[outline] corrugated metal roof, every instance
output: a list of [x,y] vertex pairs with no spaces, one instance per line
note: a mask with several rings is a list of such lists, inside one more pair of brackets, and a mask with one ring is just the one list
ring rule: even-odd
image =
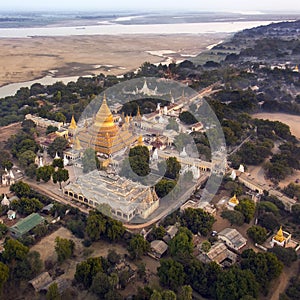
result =
[[28,232],[35,227],[40,224],[44,221],[44,218],[42,217],[37,213],[32,213],[32,214],[21,220],[9,229],[18,236],[22,236],[24,234]]

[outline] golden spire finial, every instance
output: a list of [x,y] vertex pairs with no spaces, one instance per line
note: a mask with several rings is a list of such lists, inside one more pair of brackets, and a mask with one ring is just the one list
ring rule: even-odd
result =
[[138,138],[138,146],[144,146],[143,140],[143,136],[141,134]]
[[77,127],[77,125],[73,114],[71,120],[69,127],[69,129],[76,129]]

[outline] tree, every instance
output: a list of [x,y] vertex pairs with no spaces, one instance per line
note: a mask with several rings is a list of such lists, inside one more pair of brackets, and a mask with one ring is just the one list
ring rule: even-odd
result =
[[83,170],[84,173],[87,173],[93,170],[101,168],[100,167],[100,162],[98,158],[94,149],[89,148],[85,150],[82,158]]
[[46,299],[49,300],[60,300],[61,298],[60,294],[59,293],[58,286],[56,282],[52,283],[49,287],[46,295]]
[[211,250],[211,244],[210,242],[206,240],[207,241],[203,241],[201,246],[201,250],[206,253],[209,252],[210,248]]
[[62,189],[61,183],[64,182],[66,182],[69,178],[69,174],[68,170],[62,168],[58,168],[58,170],[54,172],[52,176],[53,178],[53,182],[55,183],[59,182],[60,189]]
[[101,235],[104,233],[105,233],[106,227],[106,221],[104,217],[101,213],[91,211],[87,219],[86,232],[90,239],[93,241],[99,240]]
[[90,287],[96,274],[103,271],[102,263],[100,258],[99,257],[95,257],[95,258],[92,257],[87,259],[87,260],[77,264],[76,266],[76,270],[75,275],[74,277],[77,282],[83,284],[83,285],[86,289]]
[[8,266],[1,262],[0,263],[0,294],[1,296],[1,292],[4,284],[9,278],[9,270]]
[[48,150],[48,154],[53,158],[54,158],[56,153],[61,157],[63,156],[63,152],[66,148],[68,143],[66,139],[62,137],[58,137],[49,145]]
[[49,133],[56,132],[58,129],[58,127],[50,125],[46,128],[46,135],[51,134]]
[[271,230],[272,231],[277,228],[279,227],[279,223],[277,219],[274,215],[273,213],[263,213],[259,218],[259,225],[266,228],[267,230]]
[[235,210],[240,212],[244,215],[246,224],[247,223],[250,223],[251,219],[254,217],[255,209],[255,205],[254,201],[251,200],[246,198],[247,199],[241,199],[238,205],[234,208]]
[[18,159],[19,163],[22,168],[27,168],[29,165],[34,163],[35,161],[36,155],[33,151],[29,150],[26,150],[18,155]]
[[172,257],[176,257],[181,258],[187,257],[192,253],[193,249],[192,234],[187,228],[183,227],[179,229],[179,230],[175,237],[170,241],[169,246],[170,253]]
[[54,172],[54,170],[53,166],[49,166],[44,166],[37,169],[36,176],[36,180],[39,181],[42,179],[44,182],[48,182],[51,178]]
[[125,229],[122,223],[122,222],[119,221],[114,219],[109,218],[106,222],[106,235],[109,240],[115,242],[113,241],[117,241],[121,240],[125,232]]
[[184,123],[188,125],[190,125],[198,122],[196,118],[195,119],[194,115],[187,111],[185,111],[179,114],[179,119]]
[[55,242],[55,250],[57,254],[59,264],[60,263],[61,263],[65,260],[71,257],[73,254],[75,246],[75,243],[71,240],[66,239],[58,237],[56,237]]
[[25,169],[25,175],[32,179],[34,179],[36,177],[37,165],[33,163],[31,164],[27,167]]
[[235,225],[240,226],[244,224],[244,219],[245,219],[243,214],[242,213],[238,211],[224,210],[221,214],[222,218],[224,218],[228,220],[229,221],[231,225]]
[[169,118],[168,121],[168,123],[166,127],[167,130],[173,130],[177,132],[179,131],[179,126],[175,119],[171,118]]
[[10,263],[14,261],[21,261],[25,259],[29,250],[29,248],[25,246],[20,242],[16,240],[11,239],[7,239],[5,242],[4,247],[4,251],[2,252],[2,256],[5,262]]
[[34,198],[29,198],[23,197],[19,200],[13,200],[11,203],[11,208],[15,210],[19,213],[23,215],[28,215],[35,212],[39,211],[43,206],[43,205],[38,199]]
[[135,173],[139,176],[145,176],[149,174],[150,173],[150,169],[149,165],[150,157],[148,148],[145,146],[137,146],[135,147],[130,149],[129,155],[129,159],[130,165],[134,173]]
[[19,197],[28,197],[30,195],[31,191],[30,186],[27,184],[21,181],[18,182],[10,186],[10,191],[14,193]]
[[178,300],[192,300],[193,296],[192,296],[193,291],[190,285],[185,285],[180,288],[178,296]]
[[91,291],[101,298],[102,300],[107,292],[108,293],[111,288],[112,288],[109,280],[109,276],[102,272],[98,272],[94,278],[91,287]]
[[258,225],[253,225],[247,230],[247,234],[252,240],[255,243],[261,244],[265,242],[267,238],[267,231],[265,228]]
[[160,268],[159,266],[157,275],[158,274],[160,281],[161,284],[176,291],[182,286],[185,280],[185,277],[183,265],[176,261],[172,259],[163,259],[162,258]]
[[269,285],[272,280],[278,277],[281,273],[283,265],[277,258],[275,254],[267,252],[265,253],[255,253],[252,249],[248,249],[243,252],[241,256],[242,257],[241,266],[242,269],[249,269],[255,276],[256,280],[259,284],[261,289],[264,293],[268,292]]
[[150,300],[162,300],[162,297],[160,292],[156,290],[153,290],[152,294],[150,298]]
[[297,260],[297,254],[294,248],[286,248],[279,246],[275,245],[274,247],[268,250],[269,252],[274,253],[277,257],[284,265],[289,267],[292,263],[293,262]]
[[155,191],[158,196],[159,197],[161,198],[167,195],[173,190],[176,185],[176,182],[173,180],[168,179],[164,178],[163,178],[157,183],[156,183],[155,187]]
[[64,163],[62,158],[57,158],[59,159],[54,159],[52,163],[52,166],[55,168],[64,168]]
[[180,220],[181,218],[181,225],[187,227],[192,233],[197,234],[198,232],[202,235],[206,236],[211,230],[212,226],[215,221],[214,217],[212,216],[208,213],[201,209],[199,209],[187,208],[182,214]]
[[176,157],[169,157],[166,161],[166,172],[164,176],[170,179],[178,179],[180,168],[181,170],[181,166]]
[[298,224],[300,224],[300,204],[296,204],[292,206],[292,212],[293,220]]
[[5,224],[1,223],[0,224],[0,239],[2,239],[4,237],[8,230],[8,228]]
[[34,133],[34,129],[36,126],[36,125],[33,121],[28,119],[28,120],[25,119],[22,123],[22,129],[25,133],[30,134]]
[[221,300],[225,300],[229,299],[234,300],[240,300],[245,296],[249,295],[256,299],[258,292],[258,285],[252,272],[248,270],[241,270],[235,267],[225,271],[221,272],[216,284],[216,299]]
[[162,296],[162,300],[176,300],[177,298],[176,294],[172,291],[170,290],[164,290],[164,292],[163,290],[161,294]]
[[141,256],[145,254],[150,250],[150,246],[149,242],[145,240],[143,236],[138,234],[139,235],[136,235],[131,239],[129,244],[128,251],[132,258],[133,259],[141,258]]

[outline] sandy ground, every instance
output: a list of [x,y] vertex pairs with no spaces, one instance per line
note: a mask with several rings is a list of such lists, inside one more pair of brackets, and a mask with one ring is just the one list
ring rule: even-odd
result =
[[287,114],[281,113],[259,113],[257,114],[253,114],[252,116],[253,118],[264,119],[268,119],[272,121],[279,121],[286,124],[290,126],[291,133],[297,137],[299,140],[300,138],[300,116]]
[[[219,34],[169,35],[151,35],[93,36],[49,37],[38,37],[23,39],[0,39],[0,86],[10,83],[21,82],[43,77],[53,70],[57,70],[55,75],[60,77],[67,76],[77,76],[101,73],[119,75],[138,68],[143,62],[148,61],[152,63],[160,62],[172,58],[179,60],[187,59],[189,55],[195,55],[205,50],[207,46],[217,43],[224,38],[224,34]],[[162,49],[166,52],[161,53]],[[184,55],[182,58],[180,54]]]
[[0,149],[3,149],[5,145],[5,143],[10,137],[18,132],[21,128],[21,122],[17,122],[19,123],[14,123],[6,126],[0,127]]

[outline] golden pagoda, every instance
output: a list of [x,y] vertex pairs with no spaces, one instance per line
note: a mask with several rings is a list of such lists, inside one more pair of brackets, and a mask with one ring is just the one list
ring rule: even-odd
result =
[[281,243],[285,241],[285,238],[283,234],[282,227],[281,225],[280,228],[277,233],[274,237],[274,241],[275,240]]
[[136,120],[141,121],[142,119],[142,117],[140,111],[140,107],[138,106],[136,117]]
[[78,136],[81,144],[84,149],[90,147],[96,150],[95,151],[109,155],[119,151],[135,142],[136,139],[129,130],[129,126],[124,126],[125,124],[120,128],[118,126],[115,122],[112,114],[107,104],[106,97],[104,94],[102,103],[95,117],[92,125],[85,130],[80,132]]
[[138,146],[144,146],[143,139],[142,135],[141,134],[138,138],[137,143]]
[[234,207],[239,204],[239,200],[237,198],[235,193],[234,196],[231,198],[230,199],[228,202],[228,205],[232,207]]
[[69,126],[68,129],[75,130],[77,129],[77,125],[75,119],[74,120],[74,115],[72,115],[72,118]]

